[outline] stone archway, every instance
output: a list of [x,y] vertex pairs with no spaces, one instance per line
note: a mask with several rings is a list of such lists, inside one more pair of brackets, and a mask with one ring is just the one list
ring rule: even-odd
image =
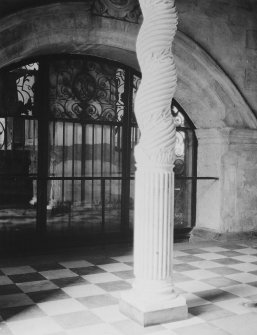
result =
[[[43,6],[28,9],[9,16],[0,20],[0,68],[11,63],[19,61],[25,58],[55,53],[68,53],[93,55],[117,61],[139,70],[135,52],[135,43],[140,25],[118,20],[110,19],[99,16],[94,16],[91,11],[90,3],[78,2],[76,3],[66,3]],[[197,128],[220,128],[227,127],[256,129],[257,121],[246,102],[231,81],[208,54],[193,41],[179,31],[176,35],[174,43],[174,53],[178,75],[178,87],[175,98],[187,112]]]

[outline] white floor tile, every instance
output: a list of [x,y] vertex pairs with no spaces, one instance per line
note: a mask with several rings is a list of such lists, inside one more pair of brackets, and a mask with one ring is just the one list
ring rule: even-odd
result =
[[231,335],[233,334],[229,334],[223,330],[216,327],[210,324],[205,323],[201,323],[199,324],[193,325],[177,329],[176,330],[176,334],[179,335]]
[[231,278],[229,279],[235,280],[242,283],[248,283],[257,281],[257,276],[249,273],[236,273],[234,274],[226,275],[227,278]]
[[99,267],[106,271],[111,272],[124,271],[133,269],[132,267],[126,264],[120,263],[109,263],[111,264],[107,264],[99,265]]
[[177,333],[173,332],[175,331],[164,329],[166,330],[160,330],[156,332],[155,331],[150,333],[152,335],[177,335]]
[[111,258],[119,262],[133,262],[134,258],[132,254],[130,255],[126,255],[117,257],[113,257]]
[[4,274],[9,275],[23,274],[36,272],[37,271],[30,266],[19,266],[17,267],[6,267],[0,268],[0,269]]
[[216,253],[219,252],[227,251],[227,249],[222,247],[216,246],[212,246],[214,247],[206,247],[200,248],[207,251],[208,252]]
[[0,285],[5,285],[12,284],[13,283],[11,279],[9,277],[5,276],[0,276]]
[[187,304],[187,305],[190,309],[190,307],[194,307],[206,304],[209,304],[210,302],[204,299],[199,297],[200,296],[195,295],[192,293],[188,293],[184,294],[181,294],[186,298]]
[[14,335],[42,335],[49,334],[60,331],[62,330],[60,326],[56,323],[49,317],[44,317],[42,318],[36,318],[27,320],[8,322],[7,324],[9,328],[10,328]]
[[61,265],[67,268],[77,268],[93,266],[93,264],[89,262],[88,262],[85,260],[73,260],[75,261],[70,261],[60,262]]
[[256,313],[248,313],[246,314],[238,315],[225,318],[217,319],[213,321],[211,321],[212,324],[219,328],[224,330],[230,334],[235,335],[256,335],[257,325],[257,317]]
[[237,299],[232,299],[221,301],[215,302],[215,306],[216,305],[222,308],[237,314],[239,315],[249,313],[249,309],[243,305],[243,304],[249,300],[242,298],[235,298]]
[[226,256],[215,253],[211,253],[211,252],[209,253],[197,254],[197,257],[207,260],[212,260],[226,258]]
[[92,284],[88,284],[84,285],[79,285],[68,287],[67,287],[61,289],[71,297],[76,298],[90,296],[102,294],[106,294],[106,291]]
[[173,330],[176,329],[188,326],[192,326],[192,325],[204,323],[204,319],[203,321],[201,318],[193,316],[189,316],[189,318],[188,319],[174,322],[167,323],[163,324],[163,327],[169,329]]
[[229,267],[243,272],[257,271],[257,266],[256,264],[248,263],[240,263],[238,264],[233,264],[229,265]]
[[191,281],[187,281],[179,283],[175,283],[177,284],[175,286],[182,289],[183,290],[190,293],[208,290],[215,289],[215,287],[205,283],[199,281],[193,280]]
[[45,278],[50,280],[55,279],[63,278],[74,277],[78,275],[68,269],[57,269],[59,270],[55,270],[43,271],[39,273],[45,277]]
[[42,281],[36,281],[32,282],[18,283],[17,286],[25,293],[41,291],[49,290],[58,288],[59,287],[52,282],[48,280],[44,280]]
[[67,335],[124,335],[112,326],[106,323],[102,323],[104,324],[82,327],[78,328],[71,331],[67,331]]
[[187,256],[188,256],[188,253],[184,252],[180,250],[174,250],[174,257]]
[[243,249],[234,250],[239,252],[241,252],[239,253],[251,255],[252,254],[257,254],[257,250],[253,248],[241,248]]
[[[257,257],[250,254],[246,254],[248,255],[244,255],[232,257],[232,258],[242,262],[257,262]],[[257,268],[257,265],[256,266]]]
[[204,279],[211,278],[215,277],[215,274],[213,272],[202,269],[200,269],[198,270],[184,271],[183,274],[193,279],[200,280]]
[[217,267],[220,267],[221,266],[220,263],[215,262],[210,260],[201,260],[203,261],[191,262],[190,261],[190,265],[203,269],[209,269]]
[[127,319],[127,317],[119,311],[119,305],[117,304],[118,305],[113,305],[94,309],[93,312],[95,314],[99,317],[105,322],[111,323]]
[[50,316],[55,315],[69,313],[80,311],[86,309],[86,307],[76,300],[72,299],[63,299],[59,300],[40,303],[38,303],[38,305],[46,314]]
[[257,295],[257,288],[246,284],[241,284],[239,285],[235,285],[221,288],[223,289],[223,290],[231,293],[236,295],[240,297],[246,297],[252,295]]
[[121,280],[120,278],[109,272],[104,272],[106,273],[100,273],[89,275],[87,275],[83,276],[83,278],[92,283],[105,283],[107,282]]

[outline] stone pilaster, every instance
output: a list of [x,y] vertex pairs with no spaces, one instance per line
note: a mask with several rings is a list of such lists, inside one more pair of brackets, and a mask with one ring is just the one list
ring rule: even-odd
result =
[[174,0],[141,0],[140,3],[144,18],[137,42],[137,54],[142,73],[142,81],[138,91],[135,103],[135,112],[141,133],[140,141],[135,150],[137,169],[135,179],[135,213],[134,236],[134,267],[135,279],[132,290],[123,294],[120,303],[120,310],[145,326],[158,323],[184,319],[187,315],[187,307],[185,299],[175,293],[172,281],[174,194],[174,182],[173,165],[176,136],[176,130],[170,110],[171,102],[175,92],[177,79],[175,66],[171,48],[177,25],[177,17]]
[[216,129],[200,129],[196,130],[198,142],[198,164],[197,171],[199,177],[214,177],[218,180],[198,180],[197,187],[196,225],[193,230],[191,236],[191,241],[198,243],[199,239],[214,239],[218,240],[247,239],[255,237],[257,234],[256,220],[257,216],[257,172],[256,168],[257,164],[257,129],[244,129],[226,128]]

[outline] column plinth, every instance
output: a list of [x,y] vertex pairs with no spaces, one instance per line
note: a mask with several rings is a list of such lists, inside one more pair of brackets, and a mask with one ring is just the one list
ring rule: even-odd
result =
[[137,164],[137,170],[135,176],[135,207],[134,230],[134,269],[135,279],[132,290],[123,293],[120,302],[120,310],[127,315],[144,326],[185,319],[187,315],[187,307],[185,299],[175,292],[172,281],[174,206],[174,179],[173,166],[176,137],[176,130],[173,118],[171,114],[171,102],[175,92],[177,77],[171,48],[177,25],[177,17],[174,0],[139,0],[144,18],[137,40],[137,54],[142,73],[142,81],[136,96],[135,105],[135,113],[141,133],[139,144],[135,147],[135,157]]
[[132,290],[123,293],[120,302],[120,310],[134,320],[144,326],[185,319],[187,316],[187,307],[185,298],[177,294],[174,289],[172,278],[173,230],[173,213],[174,175],[171,167],[167,169],[153,167],[153,168],[143,166],[137,168],[135,179],[136,190],[135,191],[137,200],[135,204],[134,250],[134,268],[135,278]]

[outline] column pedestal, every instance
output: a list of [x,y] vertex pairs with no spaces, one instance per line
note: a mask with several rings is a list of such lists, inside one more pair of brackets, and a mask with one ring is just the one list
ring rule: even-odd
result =
[[165,302],[159,298],[149,301],[142,299],[137,295],[135,291],[131,290],[131,291],[124,292],[120,301],[120,311],[138,323],[143,326],[148,326],[167,322],[176,321],[182,320],[187,318],[188,311],[186,301],[184,297],[177,295],[171,294],[167,294]]
[[174,195],[174,176],[171,165],[168,169],[142,166],[137,169],[135,178],[136,182],[135,195],[136,199],[135,206],[134,247],[134,267],[135,279],[132,290],[123,293],[120,302],[120,310],[125,314],[143,326],[147,326],[161,323],[181,320],[187,318],[187,306],[185,298],[179,295],[175,292],[172,279],[173,237],[173,222],[174,208],[173,203]]

